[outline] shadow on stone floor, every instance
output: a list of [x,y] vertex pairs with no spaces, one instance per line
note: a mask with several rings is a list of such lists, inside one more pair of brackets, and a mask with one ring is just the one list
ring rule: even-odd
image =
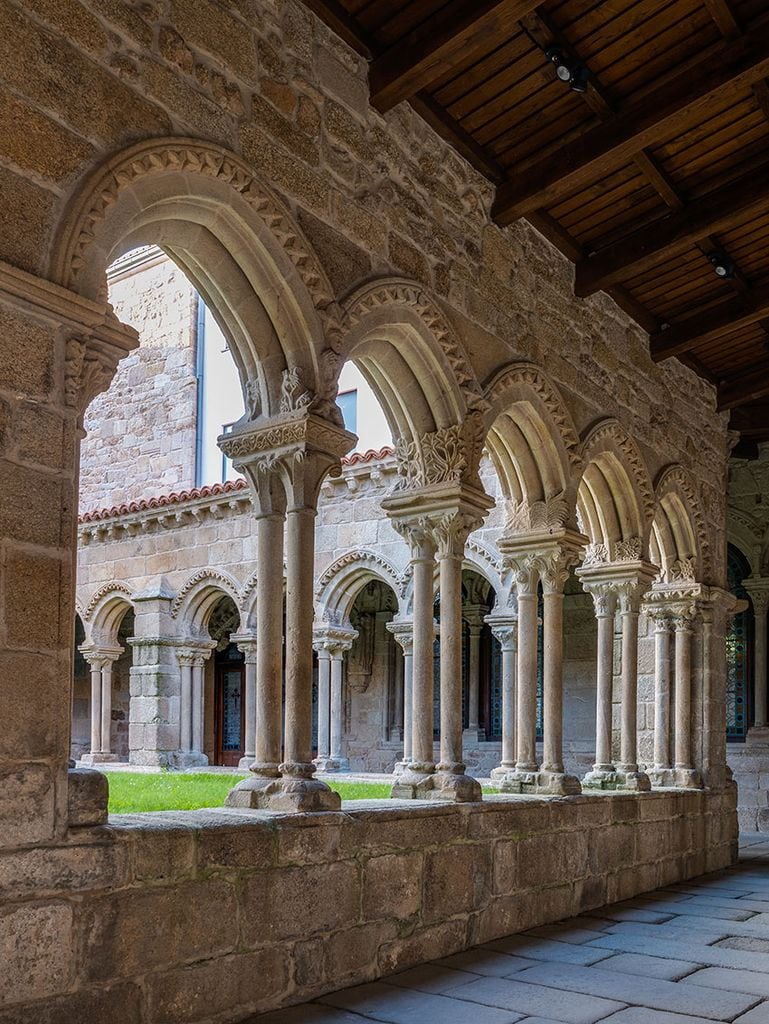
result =
[[335,992],[308,1003],[252,1018],[249,1024],[364,1024],[369,1021],[403,1024],[595,1024],[600,1021],[615,1024],[769,1024],[769,834],[742,835],[740,860],[736,867],[662,889],[567,920],[495,941],[372,983]]

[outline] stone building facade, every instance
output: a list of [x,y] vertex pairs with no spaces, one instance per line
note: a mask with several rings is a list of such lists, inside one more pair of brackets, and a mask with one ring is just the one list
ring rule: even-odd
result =
[[[0,137],[0,178],[6,214],[0,229],[0,437],[2,568],[0,575],[0,845],[3,860],[0,999],[7,1020],[232,1021],[655,887],[725,866],[735,857],[735,799],[725,760],[725,633],[735,604],[726,589],[726,478],[729,436],[710,387],[676,360],[653,364],[644,332],[605,295],[574,299],[571,266],[530,226],[500,229],[490,221],[491,188],[405,104],[383,118],[369,106],[364,62],[296,0],[119,4],[71,0],[61,5],[6,4],[0,34],[5,105],[25,128]],[[204,741],[205,664],[218,640],[208,628],[225,583],[180,576],[135,591],[134,533],[168,559],[188,517],[257,560],[255,622],[246,603],[237,629],[253,629],[255,762],[223,811],[107,821],[105,775],[70,766],[79,455],[85,414],[139,340],[107,304],[107,267],[132,248],[153,244],[165,247],[217,314],[238,368],[246,413],[222,444],[248,482],[250,514],[220,514],[220,499],[238,502],[246,490],[192,496],[163,510],[144,506],[93,523],[114,538],[90,541],[112,554],[111,576],[127,588],[83,593],[84,655],[92,655],[93,746],[110,748],[114,626],[130,602],[133,612],[129,749],[176,751],[194,763]],[[397,488],[379,502],[407,545],[412,582],[404,589],[413,624],[410,754],[394,790],[412,802],[338,812],[339,800],[314,776],[312,699],[317,509],[358,472],[335,400],[339,370],[352,359],[375,388],[395,433]],[[493,503],[480,472],[484,444],[500,481],[496,547],[518,638],[502,639],[503,727],[499,782],[509,795],[485,801],[464,768],[461,678],[463,568],[473,561],[473,536]],[[563,761],[563,590],[575,565],[595,598],[597,675],[594,785],[608,794],[584,796]],[[637,626],[643,601],[655,626],[654,772],[639,770]],[[327,622],[317,688],[339,698],[338,649],[352,638],[337,622]],[[434,581],[441,577],[439,761],[433,749]],[[543,744],[536,750],[537,582],[542,582]],[[620,649],[619,758],[612,755],[612,685]],[[163,452],[143,450],[140,430],[133,451],[164,474]],[[249,579],[231,572],[234,604],[247,602]],[[275,595],[286,555],[285,627]],[[180,616],[197,634],[178,635]]]

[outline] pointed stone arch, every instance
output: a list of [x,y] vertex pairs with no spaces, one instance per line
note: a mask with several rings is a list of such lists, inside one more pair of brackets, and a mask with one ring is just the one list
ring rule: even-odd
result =
[[659,475],[655,486],[656,512],[652,529],[652,558],[661,568],[663,580],[667,582],[707,582],[712,569],[708,533],[699,492],[689,473],[680,464],[666,466]]

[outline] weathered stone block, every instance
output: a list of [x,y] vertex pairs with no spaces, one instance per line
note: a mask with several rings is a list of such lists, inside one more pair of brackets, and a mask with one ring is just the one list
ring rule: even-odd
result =
[[423,919],[427,924],[461,913],[467,913],[480,908],[488,895],[490,866],[489,847],[483,844],[449,846],[426,855],[424,874],[424,896]]
[[207,827],[199,831],[197,844],[198,850],[198,868],[204,872],[221,868],[263,868],[272,866],[276,860],[276,834],[266,823],[256,823],[252,826],[240,824],[230,827],[224,825]]
[[74,961],[72,955],[73,910],[67,903],[57,903],[12,905],[0,911],[0,962],[3,966],[0,976],[0,1002],[11,1003],[44,998],[66,992],[74,979]]
[[518,888],[527,889],[546,885],[556,879],[567,881],[583,877],[587,871],[587,835],[583,833],[555,833],[523,839],[520,843],[518,855]]
[[495,894],[508,895],[512,893],[517,889],[518,881],[518,864],[519,844],[518,840],[501,840],[493,846],[493,882],[492,889]]
[[68,820],[70,827],[92,826],[105,824],[108,816],[108,808],[109,790],[107,777],[101,772],[85,768],[68,770]]
[[0,1011],[0,1024],[28,1024],[33,1021],[37,1024],[84,1024],[108,1021],[112,1024],[135,1024],[140,1019],[142,998],[139,986],[133,983],[118,983],[118,984],[83,990],[59,998],[17,1006]]
[[49,769],[44,765],[19,763],[0,769],[0,848],[28,845],[48,841],[53,837],[55,829],[54,789]]
[[420,852],[373,857],[366,862],[363,873],[363,919],[370,920],[385,918],[407,919],[419,911],[422,900],[422,872],[423,856]]
[[379,967],[381,973],[393,973],[424,962],[448,956],[462,949],[466,944],[466,923],[462,920],[455,920],[434,925],[420,930],[407,937],[385,944],[379,951]]

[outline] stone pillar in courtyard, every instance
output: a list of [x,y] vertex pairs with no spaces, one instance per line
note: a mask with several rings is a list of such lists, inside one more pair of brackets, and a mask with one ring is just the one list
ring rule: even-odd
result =
[[653,567],[641,565],[634,569],[626,569],[624,575],[615,581],[621,627],[620,737],[620,755],[617,764],[618,788],[640,791],[649,791],[651,784],[648,776],[640,767],[638,761],[638,655],[639,621],[641,602],[656,573]]
[[413,647],[413,623],[409,621],[394,620],[386,624],[386,628],[393,636],[403,653],[403,682],[402,697],[403,723],[402,727],[403,753],[401,760],[396,762],[394,770],[397,774],[403,771],[411,758],[412,744]]
[[[561,525],[558,529],[503,535],[498,542],[505,566],[513,572],[518,604],[518,648],[516,721],[517,752],[515,770],[504,773],[497,771],[494,775],[502,791],[566,795],[580,793],[580,781],[563,770],[563,588],[572,566],[580,560],[586,537]],[[538,761],[536,745],[538,664],[537,659],[537,593],[541,581],[543,594],[543,757],[541,766]]]
[[257,638],[255,633],[243,633],[232,634],[230,638],[237,646],[243,655],[245,671],[244,690],[244,753],[239,762],[239,768],[249,770],[255,759],[257,726],[256,695]]
[[[492,503],[477,481],[477,461],[480,449],[473,433],[476,424],[468,422],[464,429],[453,427],[427,434],[410,443],[401,442],[396,448],[400,481],[381,505],[410,546],[413,578],[413,646],[411,759],[397,777],[391,794],[396,797],[469,801],[482,799],[480,785],[466,774],[462,754],[462,605],[461,574],[465,543],[470,532],[482,523]],[[434,573],[437,564],[440,578],[440,752],[438,764],[434,763],[433,716]]]
[[747,735],[747,742],[754,743],[769,744],[769,718],[767,706],[767,691],[769,683],[767,653],[767,613],[769,609],[769,579],[759,577],[745,579],[742,584],[750,596],[754,613],[754,661],[753,665],[754,683],[753,701],[754,721]]
[[467,742],[475,744],[482,738],[479,724],[480,686],[480,662],[481,640],[483,629],[485,608],[473,605],[464,609],[463,618],[468,624],[469,638],[467,695],[468,717],[468,722],[464,737]]
[[91,727],[91,750],[82,756],[81,762],[86,765],[113,762],[118,759],[111,749],[112,700],[112,666],[124,651],[121,647],[107,648],[87,643],[80,648],[90,669],[91,682],[90,701]]
[[349,769],[349,762],[344,753],[344,659],[358,635],[357,630],[327,626],[315,627],[313,642],[318,658],[317,751],[314,763],[318,771],[331,772]]
[[582,586],[593,598],[597,627],[596,662],[596,716],[595,761],[591,770],[582,780],[583,788],[617,788],[621,781],[617,775],[612,754],[614,640],[615,615],[617,604],[617,593],[611,581],[601,577],[589,579],[585,572],[580,572]]
[[500,765],[491,770],[491,779],[502,780],[516,771],[516,665],[518,620],[512,616],[503,616],[492,614],[485,619],[501,649],[501,695],[502,745]]
[[207,765],[209,761],[204,749],[205,745],[205,667],[215,645],[214,640],[208,641],[191,639],[182,641],[183,645],[175,648],[180,671],[179,716],[179,752],[175,759],[175,765],[182,768]]
[[[257,586],[256,757],[246,778],[227,797],[228,806],[303,811],[339,809],[340,799],[326,784],[316,778],[312,754],[312,713],[314,534],[319,489],[327,473],[339,468],[341,457],[354,446],[355,436],[312,411],[315,399],[309,392],[298,393],[297,374],[285,371],[280,414],[270,417],[260,416],[240,422],[218,440],[222,450],[250,481],[257,526]],[[286,554],[285,655],[285,699],[282,731],[280,717],[282,680],[280,668],[281,608],[276,598],[276,580],[281,580],[283,549]]]

